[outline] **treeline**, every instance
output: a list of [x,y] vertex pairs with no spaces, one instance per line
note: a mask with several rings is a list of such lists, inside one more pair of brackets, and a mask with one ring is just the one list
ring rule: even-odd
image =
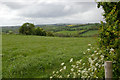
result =
[[20,34],[29,35],[33,35],[46,36],[54,36],[51,32],[47,32],[41,28],[39,27],[35,27],[35,25],[31,23],[25,23],[19,28],[19,32]]

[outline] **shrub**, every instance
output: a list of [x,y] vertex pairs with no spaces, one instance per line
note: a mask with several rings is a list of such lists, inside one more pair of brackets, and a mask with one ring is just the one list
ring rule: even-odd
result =
[[35,29],[35,35],[44,36],[46,36],[46,33],[42,28],[38,27],[36,28]]
[[19,33],[22,34],[29,35],[33,35],[34,33],[34,28],[35,28],[34,24],[30,23],[24,23],[19,29]]

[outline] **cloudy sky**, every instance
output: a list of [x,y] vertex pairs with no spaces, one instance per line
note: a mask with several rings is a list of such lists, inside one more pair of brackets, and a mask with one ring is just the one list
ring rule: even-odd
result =
[[92,23],[101,22],[99,21],[103,20],[102,14],[103,10],[102,9],[98,9],[97,6],[96,2],[93,0],[89,1],[91,0],[83,1],[85,2],[78,0],[0,0],[0,26],[6,26],[17,25],[21,25],[26,22],[28,22],[36,24],[46,24],[63,23]]

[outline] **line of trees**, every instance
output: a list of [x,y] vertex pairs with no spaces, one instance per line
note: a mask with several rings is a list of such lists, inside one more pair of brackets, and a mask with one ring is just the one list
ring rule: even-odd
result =
[[41,28],[40,27],[36,27],[35,29],[35,25],[31,23],[25,23],[19,28],[19,32],[20,34],[29,35],[33,35],[46,36],[54,36],[51,32],[47,32]]

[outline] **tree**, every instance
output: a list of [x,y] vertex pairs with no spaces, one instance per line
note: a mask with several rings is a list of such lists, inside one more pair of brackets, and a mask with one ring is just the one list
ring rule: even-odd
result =
[[[120,15],[119,17],[120,13],[120,1],[118,2],[98,2],[98,8],[101,6],[103,8],[104,12],[103,16],[104,16],[106,23],[105,25],[102,21],[101,23],[102,25],[100,27],[100,37],[99,41],[100,43],[100,47],[103,52],[105,55],[106,58],[107,56],[106,60],[109,60],[114,61],[113,67],[114,71],[113,74],[114,72],[114,77],[120,77],[120,68],[117,66],[120,66]],[[114,51],[114,53],[112,53],[116,56],[115,57],[111,56],[110,49],[113,49]]]
[[35,28],[34,24],[30,23],[24,23],[19,29],[19,33],[21,34],[30,35],[34,34],[34,28]]
[[42,28],[38,27],[35,29],[35,35],[44,36],[46,36],[46,33]]

